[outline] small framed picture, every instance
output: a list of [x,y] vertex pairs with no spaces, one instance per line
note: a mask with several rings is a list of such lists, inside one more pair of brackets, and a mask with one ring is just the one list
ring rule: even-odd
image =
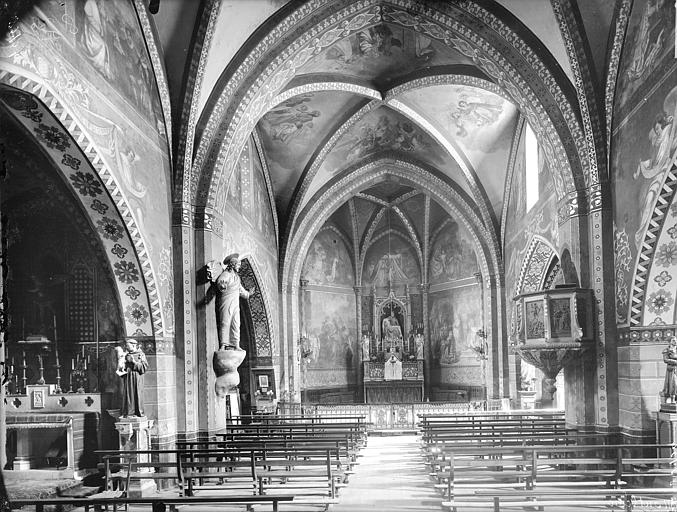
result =
[[45,407],[45,403],[44,390],[33,390],[32,393],[32,407],[35,408],[43,408]]
[[258,384],[259,388],[263,388],[267,389],[269,386],[269,380],[268,375],[259,375],[258,378]]

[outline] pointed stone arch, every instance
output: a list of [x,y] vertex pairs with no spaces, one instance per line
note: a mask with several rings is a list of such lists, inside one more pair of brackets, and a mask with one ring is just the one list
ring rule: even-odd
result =
[[83,213],[87,216],[104,249],[122,309],[125,335],[139,337],[158,337],[164,334],[163,314],[147,250],[124,197],[113,176],[103,162],[96,149],[62,103],[43,86],[25,78],[4,71],[0,76],[0,100],[10,115],[29,133],[33,136],[59,171],[81,205]]
[[237,154],[258,120],[272,107],[275,99],[294,76],[296,70],[318,52],[357,31],[384,22],[392,23],[421,33],[453,47],[468,57],[492,80],[502,87],[529,120],[551,165],[558,198],[561,202],[563,215],[575,215],[579,210],[586,182],[597,179],[586,174],[590,170],[585,137],[575,110],[577,103],[575,92],[551,56],[542,52],[526,29],[504,8],[489,9],[473,2],[426,5],[410,0],[339,1],[312,0],[300,6],[289,5],[271,19],[268,33],[261,29],[262,36],[249,53],[244,53],[219,81],[207,103],[198,132],[198,147],[195,155],[191,189],[195,201],[207,210],[212,208],[224,182],[228,182]]

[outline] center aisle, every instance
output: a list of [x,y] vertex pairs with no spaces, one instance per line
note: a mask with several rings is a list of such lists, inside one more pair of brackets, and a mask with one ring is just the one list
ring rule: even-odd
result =
[[364,455],[359,458],[359,464],[355,468],[355,472],[349,479],[347,487],[341,490],[338,503],[330,507],[331,512],[356,512],[441,511],[441,496],[436,492],[430,479],[421,453],[419,437],[412,435],[407,436],[369,437],[367,445],[360,453]]

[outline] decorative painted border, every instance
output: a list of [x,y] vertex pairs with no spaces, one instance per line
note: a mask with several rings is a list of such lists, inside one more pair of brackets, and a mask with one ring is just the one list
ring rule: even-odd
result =
[[606,78],[605,93],[606,130],[607,130],[606,138],[608,154],[611,154],[611,141],[613,122],[615,95],[619,68],[622,51],[633,3],[633,0],[620,0],[616,7],[615,20],[614,25],[615,27],[612,46],[606,60],[608,66]]
[[112,175],[101,159],[96,149],[62,103],[42,85],[4,71],[0,71],[0,96],[12,114],[38,141],[60,171],[82,205],[99,237],[106,254],[118,293],[125,324],[125,331],[128,336],[162,336],[161,308],[150,263],[143,242],[124,198]]
[[270,175],[270,172],[262,143],[258,133],[255,129],[252,133],[253,142],[254,144],[252,149],[262,166],[263,175],[266,186],[266,190],[271,208],[277,245],[279,248],[279,223],[272,183]]
[[146,4],[141,0],[134,0],[134,5],[143,33],[146,46],[148,50],[159,95],[162,109],[170,159],[172,159],[172,131],[171,104],[166,73],[163,63],[165,58],[161,53],[161,46],[155,42],[159,39],[156,31],[154,23],[149,19]]
[[657,343],[667,343],[672,337],[677,335],[677,327],[673,326],[649,326],[645,327],[629,327],[617,328],[617,334],[619,341],[619,345],[623,346],[640,344]]
[[514,179],[515,167],[518,156],[518,152],[522,134],[526,121],[524,117],[519,115],[512,141],[509,156],[503,195],[504,199],[501,217],[500,238],[503,248],[505,244],[506,225],[508,213],[508,209],[512,195],[512,184]]
[[578,105],[582,120],[588,155],[588,166],[585,174],[587,187],[600,183],[599,168],[606,170],[606,159],[604,130],[605,124],[602,115],[595,86],[597,79],[593,68],[594,63],[590,54],[589,44],[584,34],[584,27],[581,27],[570,0],[551,0],[551,4],[559,26],[574,77],[574,83],[578,98]]
[[[654,205],[651,218],[646,228],[640,250],[638,251],[634,274],[629,318],[631,327],[643,325],[646,308],[650,305],[646,296],[647,288],[651,282],[650,277],[652,268],[654,264],[659,240],[664,237],[663,228],[668,218],[668,213],[674,215],[672,206],[677,190],[677,163],[673,162],[663,181],[659,194]],[[675,314],[673,306],[670,318]]]
[[541,289],[545,280],[547,271],[552,260],[553,256],[557,256],[557,252],[548,241],[538,235],[534,235],[529,245],[527,252],[524,257],[516,285],[516,294],[520,294],[528,292],[537,291]]
[[185,81],[182,92],[183,103],[182,107],[175,158],[176,173],[174,182],[176,188],[173,197],[180,198],[185,205],[189,205],[196,190],[192,185],[194,181],[192,164],[195,136],[199,113],[199,105],[200,92],[208,59],[208,55],[221,7],[221,0],[205,0],[202,7],[202,14],[190,50],[190,55],[188,59],[189,66],[185,74]]

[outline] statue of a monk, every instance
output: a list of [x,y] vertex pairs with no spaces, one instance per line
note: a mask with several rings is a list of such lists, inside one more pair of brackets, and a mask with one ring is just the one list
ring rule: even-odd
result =
[[143,392],[143,376],[148,369],[148,363],[144,353],[138,346],[137,339],[127,337],[124,348],[120,346],[116,347],[118,361],[116,373],[122,378],[123,387],[122,404],[120,413],[121,417],[144,417]]

